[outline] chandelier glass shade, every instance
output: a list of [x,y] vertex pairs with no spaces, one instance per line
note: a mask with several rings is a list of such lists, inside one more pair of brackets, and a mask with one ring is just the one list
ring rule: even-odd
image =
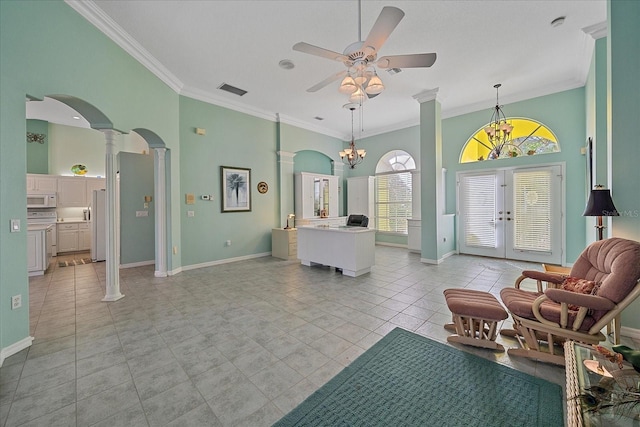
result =
[[366,151],[363,149],[358,149],[355,144],[354,134],[353,127],[353,114],[356,107],[350,107],[351,113],[352,122],[351,131],[351,139],[349,147],[339,152],[339,154],[344,164],[348,165],[350,169],[354,169],[356,165],[361,163],[366,155]]
[[368,95],[376,95],[381,93],[385,88],[383,82],[372,67],[367,68],[366,65],[359,64],[350,68],[347,74],[343,79],[339,87],[339,91],[350,96],[349,101],[353,103],[360,103],[366,100]]
[[505,115],[499,103],[498,94],[498,90],[501,84],[497,84],[493,86],[496,88],[496,104],[493,111],[490,122],[484,129],[487,135],[491,150],[488,157],[494,159],[499,158],[502,153],[511,143],[511,138],[513,127],[507,120]]
[[354,80],[351,76],[347,75],[342,81],[339,90],[341,93],[348,94],[350,95],[358,90],[358,88]]

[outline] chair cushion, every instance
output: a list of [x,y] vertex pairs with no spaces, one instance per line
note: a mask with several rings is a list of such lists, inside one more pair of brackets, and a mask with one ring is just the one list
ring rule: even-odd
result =
[[[501,292],[501,299],[509,311],[517,316],[533,320],[537,320],[533,312],[532,308],[534,301],[543,293],[531,292],[514,288],[504,288]],[[548,320],[556,323],[560,323],[561,305],[548,300],[542,303],[540,307],[540,312],[543,317]],[[587,315],[579,329],[584,331],[588,330],[595,324],[595,320],[592,316]],[[572,325],[578,312],[570,310],[568,325]]]
[[[596,295],[600,284],[594,281],[587,280],[574,277],[566,277],[561,285],[561,289],[572,292],[583,294]],[[569,304],[568,307],[571,310],[577,310],[581,307],[573,304]]]
[[459,289],[453,288],[444,290],[446,302],[451,312],[458,315],[497,321],[506,319],[508,315],[506,311],[497,299],[492,294],[482,291],[467,289]]

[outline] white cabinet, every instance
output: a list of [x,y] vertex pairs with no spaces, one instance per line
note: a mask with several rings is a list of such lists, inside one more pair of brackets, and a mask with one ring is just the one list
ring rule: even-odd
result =
[[91,250],[91,230],[88,223],[82,223],[78,225],[78,246],[79,250],[83,251],[87,250]]
[[28,276],[43,275],[49,266],[51,242],[51,236],[52,228],[45,226],[34,229],[29,229],[27,232],[27,249],[28,271]]
[[347,212],[349,215],[353,214],[366,215],[369,219],[369,228],[375,228],[375,195],[374,191],[375,187],[375,177],[369,176],[364,176],[362,177],[356,177],[348,178],[347,183]]
[[81,177],[58,177],[58,207],[86,207],[90,204],[92,191],[105,188],[105,178]]
[[297,229],[293,228],[287,229],[277,228],[279,229],[272,229],[272,256],[278,258],[288,260],[297,259]]
[[78,223],[71,223],[67,224],[59,223],[57,226],[57,251],[58,253],[75,251],[79,251],[78,238]]
[[408,238],[407,243],[409,251],[414,252],[421,253],[421,219],[407,219],[408,227]]
[[27,193],[50,193],[55,194],[57,191],[57,177],[55,176],[39,174],[27,174],[26,178],[27,188]]
[[339,215],[338,176],[317,174],[303,172],[295,175],[294,183],[295,191],[295,204],[296,222],[302,219],[326,217],[336,217]]
[[84,177],[60,177],[58,180],[58,207],[87,207],[86,194],[86,182]]

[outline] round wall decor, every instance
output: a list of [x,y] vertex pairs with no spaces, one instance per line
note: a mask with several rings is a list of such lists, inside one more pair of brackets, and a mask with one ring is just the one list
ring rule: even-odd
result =
[[262,181],[257,184],[257,186],[258,192],[262,194],[267,193],[268,189],[268,185],[266,182]]

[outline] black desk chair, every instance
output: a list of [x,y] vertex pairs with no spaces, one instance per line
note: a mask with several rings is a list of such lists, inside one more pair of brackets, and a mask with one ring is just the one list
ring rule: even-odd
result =
[[346,225],[349,226],[367,227],[369,221],[367,216],[363,215],[355,215],[351,214],[348,218]]

